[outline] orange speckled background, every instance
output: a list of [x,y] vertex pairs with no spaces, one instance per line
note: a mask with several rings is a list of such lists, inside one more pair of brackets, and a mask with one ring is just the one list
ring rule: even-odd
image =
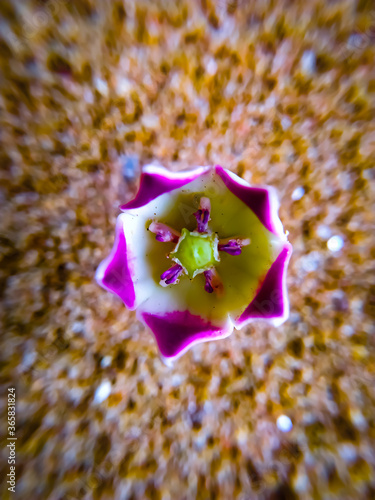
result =
[[[0,1],[0,165],[1,423],[1,497],[38,500],[107,499],[123,500],[260,499],[375,499],[375,209],[375,4],[365,0],[243,1],[129,1],[80,0]],[[116,298],[98,287],[93,279],[96,267],[112,246],[118,206],[136,193],[141,166],[151,161],[175,170],[220,163],[254,184],[273,184],[281,200],[280,216],[294,248],[288,275],[291,318],[279,329],[258,322],[222,341],[197,345],[170,368],[162,363],[152,336]],[[16,387],[16,494],[7,491],[7,388]],[[288,415],[294,428],[284,433],[277,426],[278,416]],[[331,251],[335,240],[343,245],[339,251]]]

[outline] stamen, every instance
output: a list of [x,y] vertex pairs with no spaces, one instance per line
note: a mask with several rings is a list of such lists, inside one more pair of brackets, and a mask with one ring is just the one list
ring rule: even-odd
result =
[[204,272],[205,280],[205,284],[204,288],[207,293],[212,293],[215,291],[219,293],[219,294],[222,293],[223,289],[223,285],[219,276],[215,268],[213,268]]
[[208,227],[208,223],[210,219],[210,214],[211,206],[209,198],[203,196],[200,200],[200,206],[197,212],[193,213],[197,221],[197,229],[199,233],[207,232]]
[[148,229],[152,232],[156,234],[156,240],[162,242],[177,242],[180,236],[180,233],[172,228],[171,228],[165,224],[158,222],[153,221],[150,225]]
[[178,283],[179,281],[179,277],[182,273],[183,272],[183,268],[180,264],[176,264],[163,273],[160,277],[161,278],[160,285],[165,286],[172,284]]
[[233,256],[240,255],[242,251],[242,247],[250,244],[250,239],[230,239],[226,241],[223,240],[219,241],[219,243],[218,247],[219,251],[223,251]]

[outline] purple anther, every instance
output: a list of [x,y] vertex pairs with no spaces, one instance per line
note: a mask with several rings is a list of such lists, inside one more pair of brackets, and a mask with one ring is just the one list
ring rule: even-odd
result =
[[152,232],[156,234],[156,240],[162,242],[177,242],[180,236],[180,234],[176,231],[165,224],[157,222],[152,222],[149,227],[148,229]]
[[210,270],[204,272],[205,280],[205,284],[204,288],[207,293],[213,293],[214,289],[212,285],[213,272]]
[[183,267],[181,265],[177,264],[167,270],[160,276],[161,280],[160,285],[161,283],[164,287],[165,286],[172,284],[179,282],[178,281],[179,276],[181,275],[183,271]]
[[197,212],[193,213],[197,221],[197,229],[199,233],[207,232],[208,227],[208,223],[210,219],[210,214],[211,206],[209,198],[203,197],[200,200],[200,207]]
[[215,268],[214,267],[204,272],[205,280],[205,284],[204,288],[207,293],[211,293],[216,292],[218,296],[222,295],[223,291],[223,284],[220,277],[217,272]]
[[226,242],[221,244],[219,241],[218,249],[219,251],[223,251],[233,256],[240,255],[242,251],[242,247],[247,245],[251,242],[250,241],[249,239],[231,239]]

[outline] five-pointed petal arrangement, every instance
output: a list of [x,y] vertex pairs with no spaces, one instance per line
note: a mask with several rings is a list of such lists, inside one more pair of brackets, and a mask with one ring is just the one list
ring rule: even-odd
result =
[[138,318],[152,330],[163,358],[174,359],[198,342],[223,338],[231,334],[234,327],[238,329],[256,319],[264,319],[275,325],[281,324],[290,313],[286,287],[286,271],[292,248],[284,232],[278,213],[279,203],[272,187],[253,187],[231,172],[219,166],[198,168],[187,172],[174,173],[160,167],[148,166],[143,169],[139,191],[134,199],[120,208],[124,212],[117,218],[115,242],[110,254],[98,267],[96,279],[104,288],[118,295],[129,309],[136,310]]

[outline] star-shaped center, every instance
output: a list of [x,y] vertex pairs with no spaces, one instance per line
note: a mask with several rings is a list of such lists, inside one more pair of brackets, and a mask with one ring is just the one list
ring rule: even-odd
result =
[[197,231],[192,232],[185,228],[180,233],[167,225],[156,222],[152,222],[148,229],[152,232],[156,234],[156,240],[164,242],[175,242],[176,245],[174,249],[169,255],[176,264],[162,274],[160,284],[163,286],[178,283],[180,275],[187,274],[191,279],[199,274],[204,273],[205,279],[205,289],[209,294],[216,290],[222,290],[222,284],[214,265],[220,261],[219,251],[223,251],[231,255],[241,255],[242,247],[250,243],[250,239],[231,238],[224,240],[220,240],[217,234],[210,231],[208,227],[208,223],[210,219],[211,204],[208,198],[202,197],[200,201],[200,207],[194,214],[197,221]]

